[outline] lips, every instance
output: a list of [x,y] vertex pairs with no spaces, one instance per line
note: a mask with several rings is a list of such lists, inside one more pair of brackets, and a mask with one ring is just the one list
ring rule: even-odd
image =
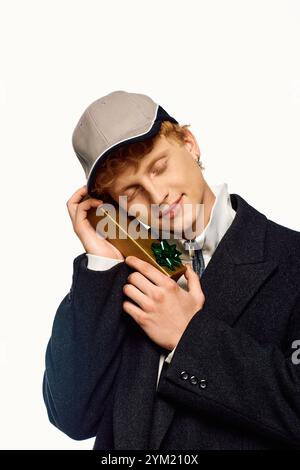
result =
[[182,193],[179,198],[163,211],[161,217],[165,216],[166,215],[174,209],[175,209],[176,205],[180,203],[182,198]]

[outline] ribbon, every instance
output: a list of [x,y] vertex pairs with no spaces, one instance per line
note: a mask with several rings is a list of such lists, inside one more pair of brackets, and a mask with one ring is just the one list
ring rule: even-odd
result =
[[181,265],[182,263],[180,258],[181,252],[177,250],[175,244],[171,245],[166,240],[162,240],[158,243],[152,243],[151,248],[154,254],[157,263],[161,266],[167,266],[170,270],[174,271],[176,267]]

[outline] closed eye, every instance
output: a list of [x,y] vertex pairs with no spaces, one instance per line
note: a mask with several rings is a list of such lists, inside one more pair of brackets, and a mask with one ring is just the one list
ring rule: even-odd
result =
[[[156,175],[160,174],[167,168],[167,164],[168,160],[164,160],[166,161],[162,164],[158,165],[152,169],[152,173],[153,173]],[[128,199],[128,203],[129,202],[137,195],[141,188],[139,186],[131,195],[127,195]]]
[[165,161],[164,164],[162,164],[157,167],[153,169],[153,171],[155,174],[159,174],[163,172],[166,169],[167,165],[167,161]]

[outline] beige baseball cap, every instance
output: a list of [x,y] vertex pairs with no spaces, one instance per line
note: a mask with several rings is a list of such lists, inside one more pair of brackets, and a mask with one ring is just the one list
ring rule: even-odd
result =
[[106,159],[110,153],[123,145],[140,141],[153,137],[159,132],[162,121],[167,120],[178,124],[178,121],[169,115],[160,105],[156,103],[148,96],[143,94],[127,92],[123,90],[116,90],[94,101],[87,107],[77,123],[72,135],[72,146],[84,170],[87,180],[87,188],[89,196],[93,196],[92,189],[95,176],[98,168]]

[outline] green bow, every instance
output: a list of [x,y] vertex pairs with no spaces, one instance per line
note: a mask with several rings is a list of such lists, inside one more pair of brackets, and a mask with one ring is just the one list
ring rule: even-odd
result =
[[155,256],[156,260],[160,266],[167,266],[170,270],[174,271],[176,266],[180,266],[182,263],[180,257],[181,253],[176,248],[176,244],[170,245],[166,240],[162,240],[158,243],[152,243],[151,248]]

